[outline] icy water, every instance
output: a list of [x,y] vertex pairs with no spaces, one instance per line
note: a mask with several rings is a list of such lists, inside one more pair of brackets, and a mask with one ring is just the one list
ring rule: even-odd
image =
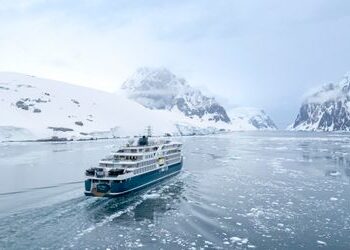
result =
[[310,133],[262,132],[258,133],[234,133],[229,135],[181,138],[184,144],[184,168],[181,174],[160,184],[126,197],[115,199],[87,198],[83,196],[83,173],[85,168],[95,165],[100,159],[123,142],[116,140],[85,142],[53,143],[0,143],[0,169],[1,173],[0,192],[0,249],[127,249],[134,248],[157,249],[308,249],[350,249],[350,135]]

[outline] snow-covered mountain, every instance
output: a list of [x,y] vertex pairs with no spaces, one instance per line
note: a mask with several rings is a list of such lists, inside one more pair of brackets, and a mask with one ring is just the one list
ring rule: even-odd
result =
[[348,74],[339,82],[335,84],[331,83],[324,86],[319,90],[307,98],[302,105],[295,121],[291,128],[291,129],[296,130],[319,131],[350,131],[350,74]]
[[274,124],[266,114],[258,110],[245,108],[237,109],[232,113],[232,124],[224,109],[212,98],[202,95],[200,91],[193,89],[183,81],[166,70],[161,70],[156,73],[145,74],[150,70],[143,68],[133,77],[123,85],[124,92],[137,94],[130,99],[123,94],[111,93],[32,76],[14,73],[0,73],[0,141],[60,138],[73,139],[108,138],[120,136],[128,136],[144,134],[146,126],[151,126],[155,135],[162,135],[166,134],[177,135],[208,134],[224,131],[265,129],[275,128]]
[[179,112],[171,112],[167,110],[151,110],[123,96],[51,80],[15,73],[0,73],[0,141],[9,140],[20,140],[57,137],[62,138],[100,138],[104,137],[138,135],[143,133],[146,126],[151,125],[155,135],[172,134],[196,134],[213,132],[223,129],[228,129],[228,123],[209,121],[204,122],[197,119],[191,119]]
[[262,110],[256,108],[246,107],[239,107],[237,108],[233,108],[235,109],[229,111],[229,115],[231,119],[232,125],[232,130],[275,130],[278,128],[277,127],[270,117]]
[[230,123],[230,119],[227,114],[226,111],[214,98],[203,95],[200,90],[198,90],[188,85],[184,79],[178,77],[165,68],[150,68],[144,67],[139,69],[122,85],[122,89],[130,99],[134,100],[144,106],[150,109],[165,110],[180,112],[191,118],[198,118],[202,121],[210,121]]

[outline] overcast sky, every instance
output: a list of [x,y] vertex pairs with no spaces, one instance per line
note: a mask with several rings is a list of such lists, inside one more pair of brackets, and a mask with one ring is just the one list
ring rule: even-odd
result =
[[171,1],[135,0],[65,0],[59,1],[29,0],[25,1],[11,0],[0,0],[0,71],[10,71],[30,74],[114,92],[133,71],[140,66],[163,66],[188,80],[189,84],[197,86],[214,95],[229,108],[236,105],[258,107],[266,110],[282,129],[294,120],[305,93],[315,87],[328,82],[339,80],[346,72],[350,71],[350,1],[324,0],[280,1],[260,0],[223,1],[219,0],[205,1],[175,0]]

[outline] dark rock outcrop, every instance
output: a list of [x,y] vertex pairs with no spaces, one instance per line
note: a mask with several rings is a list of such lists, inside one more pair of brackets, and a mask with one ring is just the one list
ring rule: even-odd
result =
[[17,107],[24,110],[29,110],[29,105],[28,105],[23,101],[17,101],[16,104]]
[[75,124],[79,126],[83,126],[84,125],[82,121],[76,121]]
[[60,127],[48,127],[48,129],[52,129],[53,131],[66,132],[74,131],[74,130],[70,128]]
[[350,131],[350,84],[349,77],[345,76],[337,85],[332,83],[325,86],[319,91],[307,98],[307,100],[302,104],[297,117],[291,129],[298,130],[321,131]]

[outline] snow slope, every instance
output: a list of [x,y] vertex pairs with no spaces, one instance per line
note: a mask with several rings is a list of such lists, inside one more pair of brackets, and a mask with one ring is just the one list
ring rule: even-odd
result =
[[313,94],[306,98],[300,109],[297,117],[293,125],[289,129],[295,130],[318,131],[350,131],[350,74],[346,74],[340,82],[327,84]]
[[118,136],[138,135],[144,133],[145,127],[151,125],[155,135],[162,135],[166,133],[175,134],[184,134],[195,131],[204,133],[221,129],[228,129],[227,124],[221,122],[217,123],[213,121],[204,122],[197,119],[191,119],[179,112],[171,112],[167,110],[151,110],[123,96],[51,80],[15,73],[0,73],[0,141],[9,140],[18,140],[59,137],[70,138],[96,138]]
[[229,115],[231,119],[232,125],[232,130],[273,130],[277,129],[277,127],[269,116],[262,110],[256,108],[246,107],[238,107],[231,110],[229,111]]

